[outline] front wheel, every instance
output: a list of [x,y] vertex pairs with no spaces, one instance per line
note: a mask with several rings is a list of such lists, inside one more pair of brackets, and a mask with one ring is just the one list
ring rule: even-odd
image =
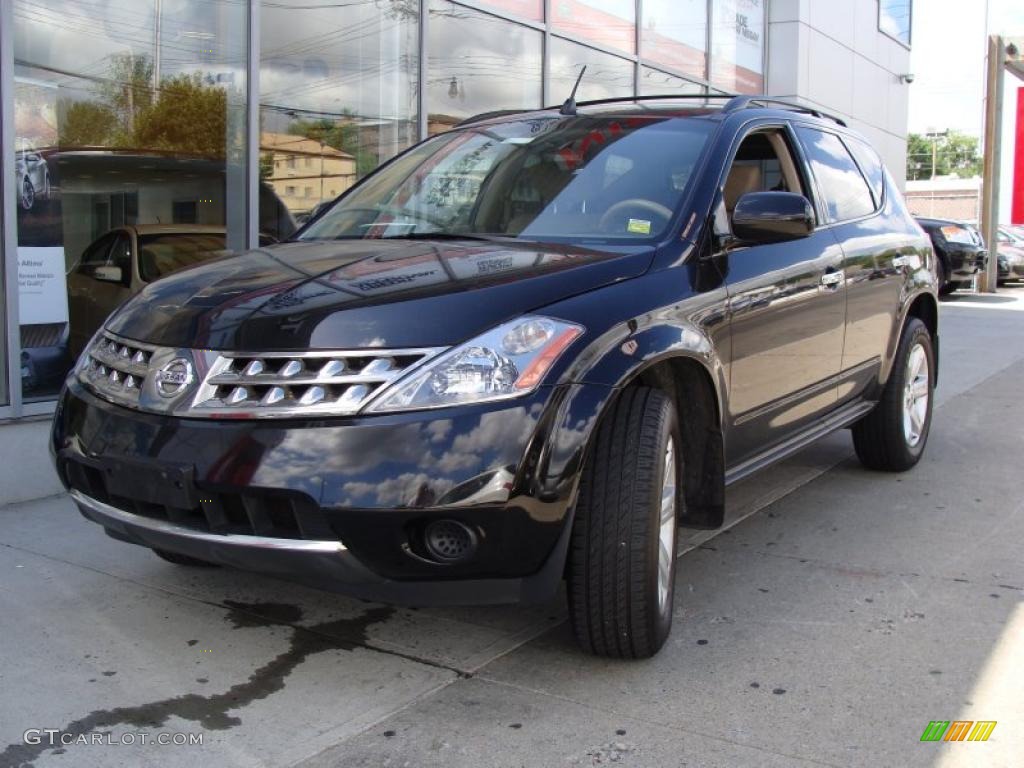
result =
[[667,394],[644,386],[627,388],[600,424],[592,451],[583,473],[573,527],[568,575],[568,595],[572,629],[584,651],[614,658],[645,658],[654,655],[666,641],[672,624],[678,508],[680,504],[681,442],[674,408]]
[[23,210],[27,211],[31,210],[34,205],[35,199],[35,191],[30,179],[26,176],[23,181],[22,188],[20,191],[20,203]]
[[920,318],[911,318],[904,329],[889,378],[879,402],[871,412],[854,425],[852,431],[855,450],[862,464],[870,469],[898,472],[910,469],[918,462],[923,452],[929,433],[933,407],[934,381],[934,354],[930,333]]

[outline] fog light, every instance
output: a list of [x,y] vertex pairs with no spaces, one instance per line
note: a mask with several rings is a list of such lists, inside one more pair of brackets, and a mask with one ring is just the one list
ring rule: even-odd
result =
[[457,563],[471,559],[476,552],[478,539],[475,532],[463,523],[453,520],[438,520],[430,523],[424,529],[423,540],[426,551],[431,558],[444,563]]

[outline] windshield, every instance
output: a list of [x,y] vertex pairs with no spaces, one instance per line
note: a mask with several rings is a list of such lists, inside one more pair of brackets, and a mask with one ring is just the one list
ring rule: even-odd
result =
[[224,234],[216,233],[166,233],[138,236],[139,260],[139,268],[142,279],[147,283],[181,269],[223,255],[226,247]]
[[506,236],[531,240],[556,239],[646,240],[659,236],[668,226],[692,180],[692,175],[713,126],[706,120],[642,116],[621,118],[553,115],[454,131],[427,141],[368,178],[301,233],[300,240],[450,236]]

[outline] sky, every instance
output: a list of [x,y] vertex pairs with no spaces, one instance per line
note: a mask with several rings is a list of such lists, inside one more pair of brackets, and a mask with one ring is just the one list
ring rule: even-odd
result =
[[[910,92],[908,131],[920,133],[953,129],[980,136],[982,132],[986,42],[985,0],[916,0],[913,11],[911,69],[915,76]],[[1024,37],[1024,4],[1019,0],[988,0],[989,14],[990,33]],[[1007,73],[1007,81],[1016,79]]]

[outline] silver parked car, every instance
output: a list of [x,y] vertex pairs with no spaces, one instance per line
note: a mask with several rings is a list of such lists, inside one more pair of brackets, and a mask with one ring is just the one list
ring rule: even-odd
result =
[[50,177],[46,159],[24,142],[22,148],[16,154],[16,189],[20,206],[26,211],[31,210],[37,199],[47,199],[50,195]]

